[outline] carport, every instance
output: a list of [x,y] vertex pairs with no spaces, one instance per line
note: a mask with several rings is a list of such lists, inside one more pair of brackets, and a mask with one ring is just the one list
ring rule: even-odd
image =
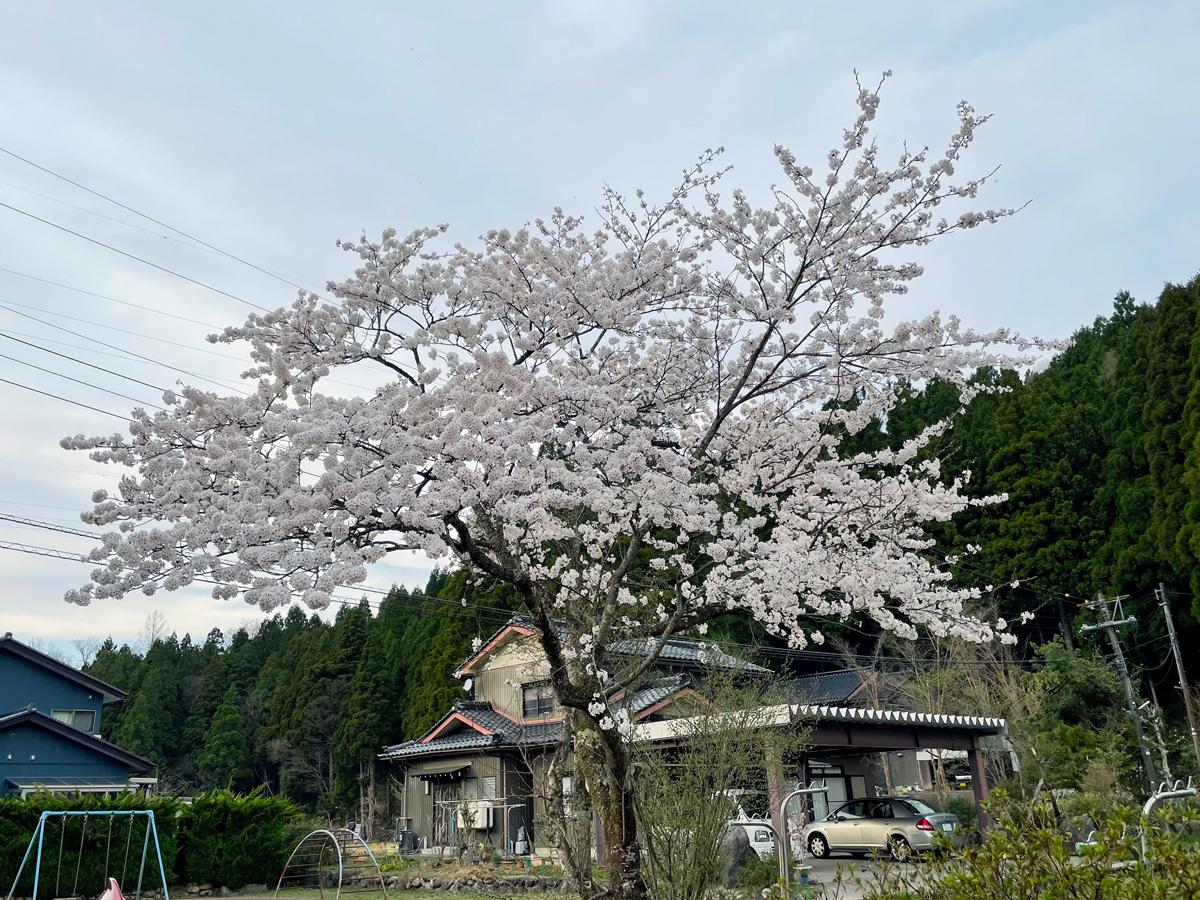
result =
[[[925,713],[851,707],[786,704],[764,708],[755,716],[757,727],[763,730],[794,728],[807,729],[806,752],[809,756],[859,754],[909,750],[958,750],[967,752],[972,788],[981,827],[988,827],[988,818],[982,806],[989,793],[983,753],[989,737],[994,747],[997,738],[1006,736],[1006,722],[1001,718]],[[772,752],[773,744],[764,733],[764,744],[767,763],[767,785],[772,821],[778,833],[782,833],[779,811],[785,796],[785,766],[780,754]],[[689,730],[686,718],[641,724],[635,727],[635,739],[664,744],[685,740]],[[744,718],[737,727],[744,728]]]
[[[790,706],[785,708],[790,725],[810,728],[807,743],[807,753],[814,756],[824,753],[873,753],[906,750],[957,750],[966,752],[971,778],[971,784],[981,826],[987,827],[988,818],[982,806],[989,794],[984,756],[984,746],[988,738],[1005,737],[1006,720],[999,718],[829,706]],[[773,818],[778,828],[778,808],[783,799],[783,770],[780,764],[768,769],[768,786]]]

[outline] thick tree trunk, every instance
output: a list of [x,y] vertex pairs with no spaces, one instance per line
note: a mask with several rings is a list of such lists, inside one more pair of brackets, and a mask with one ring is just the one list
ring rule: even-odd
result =
[[641,850],[635,814],[634,793],[629,747],[616,729],[601,729],[596,721],[581,713],[578,717],[575,747],[576,767],[584,772],[593,804],[599,818],[604,847],[604,859],[609,885],[605,896],[614,900],[642,900],[646,895],[646,885],[641,872]]

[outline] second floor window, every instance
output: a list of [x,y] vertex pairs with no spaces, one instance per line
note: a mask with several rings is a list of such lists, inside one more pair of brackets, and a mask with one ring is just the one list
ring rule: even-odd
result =
[[523,712],[524,718],[535,718],[549,715],[553,713],[555,708],[553,692],[549,683],[542,683],[528,685],[523,688]]
[[92,733],[94,729],[96,714],[94,710],[81,710],[55,709],[50,713],[53,719],[85,732]]

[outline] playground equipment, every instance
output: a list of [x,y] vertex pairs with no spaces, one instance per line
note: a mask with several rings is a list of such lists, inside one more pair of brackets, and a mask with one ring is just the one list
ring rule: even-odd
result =
[[[1192,783],[1192,778],[1190,775],[1185,786],[1181,779],[1177,781],[1172,785],[1166,782],[1162,782],[1146,802],[1143,808],[1143,818],[1148,818],[1151,812],[1158,803],[1168,800],[1180,800],[1196,796],[1198,792]],[[1141,858],[1143,862],[1148,861],[1149,854],[1146,833],[1147,829],[1145,825],[1141,828]]]
[[[24,871],[32,855],[34,869],[32,898],[39,898],[48,831],[53,820],[59,819],[58,847],[54,868],[54,898],[80,896],[80,890],[93,897],[103,889],[112,887],[114,834],[118,817],[128,817],[123,853],[117,835],[118,859],[122,859],[120,884],[125,883],[134,843],[135,821],[144,816],[145,825],[137,871],[137,883],[134,900],[140,898],[150,844],[152,837],[164,900],[169,900],[165,871],[153,810],[111,810],[57,811],[47,810],[42,812],[6,899],[12,900]],[[90,820],[107,820],[103,874],[103,884],[79,884]],[[75,861],[70,894],[63,895],[63,856],[73,848]],[[68,824],[74,819],[81,819],[78,845],[74,848],[74,836],[70,847],[66,843]],[[45,867],[48,884],[49,865]],[[50,848],[54,843],[51,835]]]
[[335,888],[334,900],[345,894],[382,891],[385,900],[387,896],[386,884],[373,853],[360,836],[351,829],[312,831],[300,841],[289,857],[281,874],[274,896],[278,897],[286,882],[292,888],[317,887],[324,899],[326,887]]

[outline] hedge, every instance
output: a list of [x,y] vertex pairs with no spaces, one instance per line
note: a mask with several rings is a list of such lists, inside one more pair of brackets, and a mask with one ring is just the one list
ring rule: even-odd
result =
[[301,809],[285,799],[238,795],[226,790],[196,797],[191,804],[183,809],[180,819],[180,854],[175,867],[180,881],[236,888],[252,883],[276,884],[289,853],[303,834]]
[[[153,810],[168,883],[208,883],[235,889],[247,883],[274,883],[292,846],[303,834],[300,809],[286,800],[222,791],[198,796],[189,805],[172,798],[66,796],[40,793],[25,800],[0,798],[0,895],[7,895],[43,810]],[[147,821],[145,817],[87,817],[73,816],[49,819],[43,840],[39,898],[68,895],[73,891],[86,896],[98,895],[109,876],[117,878],[123,890],[132,892],[136,885]],[[143,880],[143,890],[162,887],[151,840]],[[30,898],[33,884],[32,856],[13,894]]]

